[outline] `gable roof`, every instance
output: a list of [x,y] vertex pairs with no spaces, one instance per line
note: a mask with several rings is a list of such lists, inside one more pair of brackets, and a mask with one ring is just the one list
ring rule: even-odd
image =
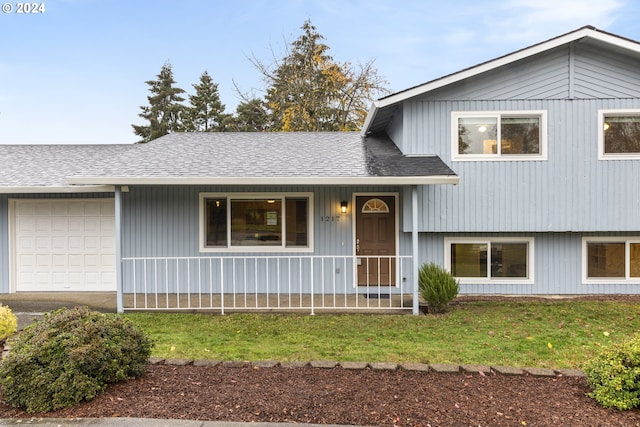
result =
[[498,68],[533,56],[570,43],[582,40],[605,46],[609,49],[619,49],[631,54],[640,56],[640,43],[636,41],[609,33],[598,29],[592,26],[586,26],[573,31],[531,46],[439,78],[381,98],[373,103],[362,129],[362,135],[374,134],[383,131],[396,110],[401,107],[403,102],[441,88]]
[[0,156],[3,166],[0,170],[0,193],[113,192],[115,185],[339,185],[362,184],[398,185],[458,183],[458,176],[438,157],[407,157],[387,138],[362,138],[357,132],[259,133],[224,133],[173,133],[146,144],[128,145],[0,145]]
[[326,185],[377,184],[388,185],[458,183],[458,176],[438,157],[412,158],[404,156],[390,140],[383,141],[377,140],[371,142],[372,146],[356,132],[293,132],[237,133],[218,132],[214,133],[173,133],[126,151],[122,156],[101,163],[92,168],[78,171],[67,179],[70,184],[119,185]]

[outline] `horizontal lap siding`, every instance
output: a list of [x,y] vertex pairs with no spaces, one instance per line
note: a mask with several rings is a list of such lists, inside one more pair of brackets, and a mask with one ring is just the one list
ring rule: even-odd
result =
[[575,61],[575,98],[616,98],[620,99],[640,97],[640,75],[638,71],[640,63],[637,59],[589,46],[583,46],[576,50]]
[[529,60],[519,61],[479,75],[465,79],[458,83],[434,91],[425,95],[422,100],[454,101],[459,100],[498,100],[531,99],[563,99],[569,96],[568,74],[569,68],[569,48],[563,47],[535,57],[535,61]]

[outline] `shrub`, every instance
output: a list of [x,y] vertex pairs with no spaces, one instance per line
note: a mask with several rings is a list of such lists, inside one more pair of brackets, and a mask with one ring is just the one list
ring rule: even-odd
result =
[[424,264],[419,268],[419,289],[421,297],[426,301],[429,312],[440,313],[445,312],[448,304],[458,295],[459,289],[459,283],[451,273],[434,263]]
[[631,338],[605,349],[589,363],[585,370],[592,392],[587,395],[593,398],[602,406],[606,408],[615,408],[621,410],[626,410],[640,407],[640,333]]
[[17,319],[15,315],[12,311],[8,306],[3,306],[0,302],[0,342],[4,341],[10,336],[16,332],[17,328]]
[[77,307],[73,309],[63,309],[46,313],[43,320],[35,322],[24,329],[12,342],[12,350],[0,365],[0,383],[4,389],[3,396],[8,403],[32,413],[50,411],[72,406],[84,400],[90,400],[104,390],[108,384],[143,374],[152,346],[151,340],[129,320],[115,314],[104,314],[92,311],[85,307]]

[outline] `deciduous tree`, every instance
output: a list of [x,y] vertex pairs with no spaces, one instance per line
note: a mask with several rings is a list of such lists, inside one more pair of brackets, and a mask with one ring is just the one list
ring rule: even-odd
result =
[[329,46],[321,42],[323,38],[309,20],[302,25],[303,34],[291,44],[290,50],[281,60],[277,60],[269,67],[254,57],[251,62],[262,74],[267,86],[265,100],[270,122],[270,131],[346,131],[359,129],[363,123],[370,103],[381,94],[388,93],[385,80],[378,75],[372,61],[354,68],[350,62],[338,63],[328,54]]

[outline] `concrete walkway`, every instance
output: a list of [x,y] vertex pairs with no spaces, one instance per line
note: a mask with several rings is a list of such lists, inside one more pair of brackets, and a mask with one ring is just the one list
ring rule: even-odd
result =
[[18,321],[18,330],[21,330],[35,319],[39,319],[43,317],[43,313],[64,308],[72,308],[78,306],[88,306],[95,311],[108,312],[114,311],[111,307],[111,297],[109,294],[105,295],[100,294],[96,295],[89,295],[72,300],[51,299],[51,294],[48,296],[37,294],[31,294],[27,297],[20,295],[10,294],[0,296],[0,302],[4,305],[9,307],[16,316]]

